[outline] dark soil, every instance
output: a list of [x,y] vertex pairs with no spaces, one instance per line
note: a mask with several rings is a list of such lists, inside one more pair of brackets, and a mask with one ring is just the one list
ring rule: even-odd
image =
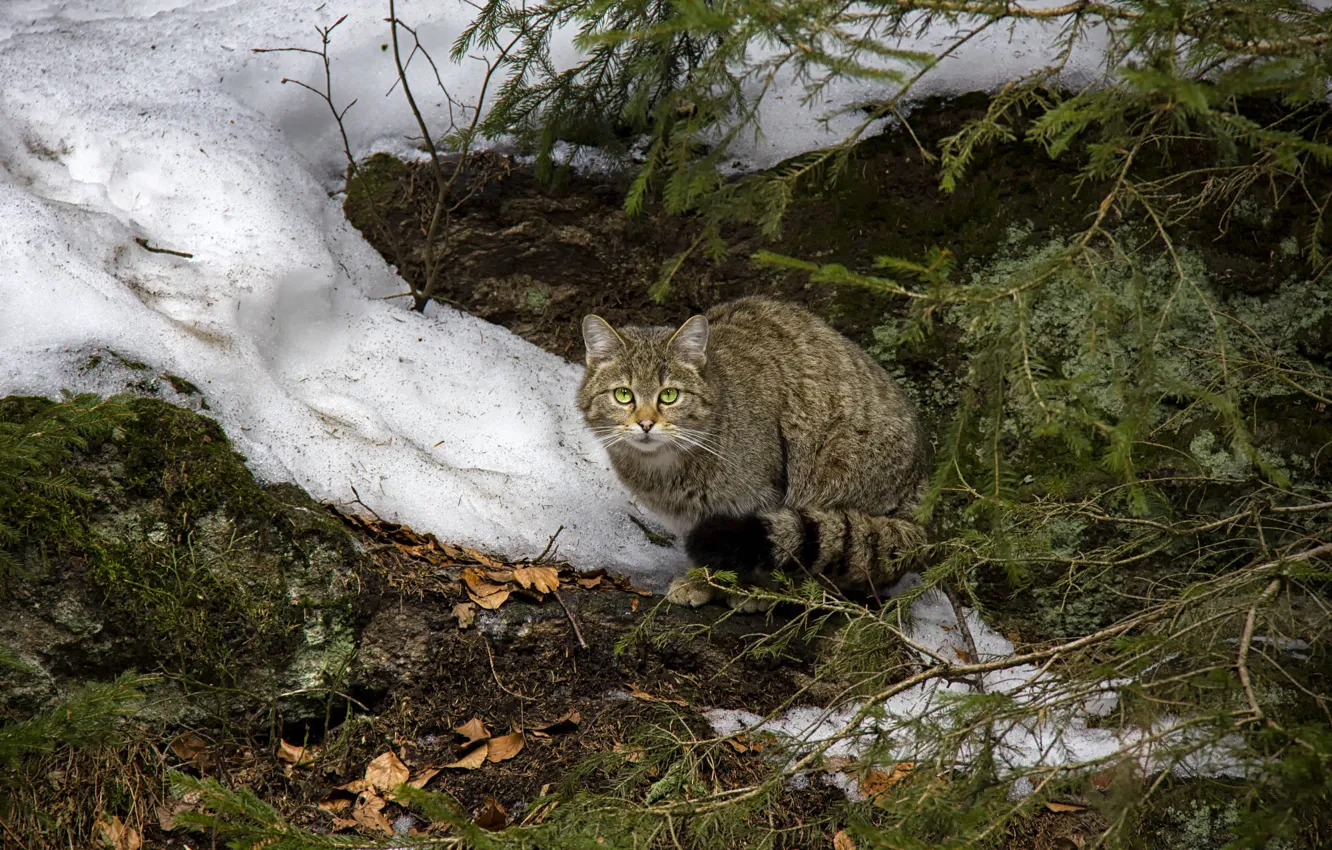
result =
[[[837,328],[865,343],[879,315],[895,306],[888,299],[809,283],[802,275],[759,268],[749,258],[762,249],[865,269],[881,254],[919,260],[930,247],[948,248],[962,261],[990,255],[1013,223],[1028,220],[1039,230],[1079,222],[1095,205],[1091,192],[1079,194],[1064,163],[1001,147],[978,159],[973,175],[952,194],[939,192],[937,165],[926,160],[910,135],[897,131],[870,140],[859,147],[844,178],[827,193],[794,204],[779,240],[767,240],[754,227],[740,226],[729,231],[726,255],[717,261],[694,255],[675,276],[668,295],[659,304],[648,295],[664,262],[687,248],[694,233],[693,222],[656,211],[632,218],[623,211],[625,178],[564,173],[554,185],[538,181],[531,169],[505,163],[457,214],[447,240],[449,264],[438,299],[507,328],[542,347],[572,360],[581,357],[580,320],[587,312],[599,313],[613,323],[674,324],[721,301],[753,294],[773,295],[799,303],[830,318]],[[351,181],[346,208],[349,219],[409,280],[422,277],[420,223],[434,201],[433,180],[427,165],[409,165],[380,154],[362,167],[362,181]],[[985,97],[978,95],[922,105],[912,117],[913,128],[927,149],[985,109]]]
[[[805,274],[760,268],[749,259],[759,249],[866,271],[880,255],[920,261],[932,247],[949,250],[963,267],[992,258],[1015,225],[1029,224],[1034,233],[1052,235],[1074,233],[1094,214],[1104,186],[1079,180],[1077,150],[1054,161],[1038,146],[1018,141],[981,150],[953,193],[940,191],[938,162],[923,155],[986,111],[986,94],[923,101],[910,115],[911,134],[899,129],[865,141],[856,149],[842,178],[827,190],[792,203],[780,239],[766,239],[751,225],[730,228],[724,257],[714,260],[695,254],[682,266],[660,304],[648,294],[664,263],[689,246],[697,224],[653,210],[631,218],[623,209],[627,177],[562,172],[553,184],[538,181],[531,169],[487,153],[484,166],[465,172],[490,174],[485,185],[461,206],[437,251],[447,259],[439,300],[506,327],[543,348],[575,361],[582,356],[579,322],[586,313],[598,313],[615,324],[675,324],[722,301],[753,294],[770,295],[803,304],[864,345],[883,316],[902,309],[901,302],[862,290],[811,284]],[[1280,200],[1274,213],[1245,217],[1243,204],[1201,212],[1197,233],[1224,233],[1200,251],[1218,285],[1251,294],[1273,291],[1279,281],[1306,269],[1302,259],[1277,250],[1280,241],[1292,235],[1302,240],[1312,218],[1309,200],[1291,193]],[[422,280],[422,237],[436,193],[429,165],[409,165],[380,154],[361,167],[362,179],[348,184],[347,218],[410,280]],[[1210,165],[1213,152],[1178,150],[1159,169],[1182,169],[1190,154]],[[1309,185],[1312,198],[1332,187]],[[1197,241],[1190,231],[1180,230],[1175,238]]]

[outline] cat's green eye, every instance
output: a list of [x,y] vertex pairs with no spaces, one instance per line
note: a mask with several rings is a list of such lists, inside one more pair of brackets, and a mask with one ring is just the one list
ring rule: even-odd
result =
[[677,401],[679,396],[679,391],[674,388],[666,388],[661,391],[659,397],[660,404],[671,404]]
[[614,390],[614,397],[616,401],[622,404],[630,404],[633,400],[633,394],[629,387],[619,387]]

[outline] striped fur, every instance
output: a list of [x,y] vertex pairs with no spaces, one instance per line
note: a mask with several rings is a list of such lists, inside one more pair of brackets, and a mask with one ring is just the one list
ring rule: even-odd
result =
[[738,517],[715,515],[703,519],[690,531],[685,545],[692,562],[735,572],[744,585],[765,585],[769,574],[778,570],[795,581],[803,577],[821,577],[842,589],[873,593],[896,579],[897,556],[924,543],[923,529],[910,519],[870,515],[861,512],[783,507]]
[[[911,519],[927,478],[927,443],[914,407],[887,373],[864,352],[806,310],[767,298],[747,298],[719,306],[677,328],[613,327],[596,316],[584,319],[587,367],[578,400],[588,426],[607,447],[614,470],[640,502],[686,533],[686,549],[695,565],[735,571],[746,584],[765,584],[771,571],[818,576],[844,590],[867,594],[892,582],[900,570],[901,553],[923,543],[924,533]],[[672,600],[701,605],[711,594],[676,583]]]

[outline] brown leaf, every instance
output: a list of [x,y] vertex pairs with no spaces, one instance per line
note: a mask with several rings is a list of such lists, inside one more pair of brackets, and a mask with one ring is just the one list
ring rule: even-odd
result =
[[688,706],[688,702],[682,699],[656,696],[640,689],[637,685],[629,685],[631,697],[651,702],[666,703],[682,706]]
[[464,724],[454,729],[454,732],[465,739],[465,744],[469,745],[477,741],[489,738],[491,734],[479,718],[474,717]]
[[1050,811],[1056,813],[1073,813],[1082,812],[1086,810],[1085,806],[1071,804],[1067,804],[1055,802],[1046,802],[1045,807]]
[[307,764],[314,759],[313,747],[296,746],[279,739],[277,758],[282,761],[297,766]]
[[857,846],[852,838],[843,830],[839,830],[833,837],[833,846],[834,850],[856,850]]
[[474,592],[481,588],[494,585],[488,581],[483,571],[474,567],[467,567],[462,570],[461,575],[462,580],[469,590]]
[[521,730],[516,730],[506,735],[492,738],[489,742],[489,750],[487,758],[491,763],[496,763],[510,759],[517,755],[523,749],[525,741]]
[[344,830],[357,828],[358,824],[355,820],[338,817],[332,818],[332,828],[334,832]]
[[513,572],[513,578],[524,589],[535,590],[541,593],[551,592],[557,589],[559,585],[558,571],[555,567],[541,566],[528,566],[516,568]]
[[457,620],[459,629],[466,629],[473,625],[476,615],[476,604],[469,602],[461,602],[454,605],[452,613]]
[[363,779],[356,779],[337,787],[337,790],[345,791],[353,795],[357,795],[364,791],[369,787],[367,782]]
[[207,752],[208,744],[202,737],[192,732],[186,732],[171,740],[170,747],[173,753],[183,760],[193,762]]
[[571,710],[560,718],[542,726],[533,727],[529,730],[548,734],[555,734],[571,732],[577,729],[581,721],[581,714],[576,710]]
[[579,586],[585,589],[593,589],[599,586],[603,580],[603,576],[580,577],[576,578],[576,581]]
[[377,830],[389,835],[394,834],[392,827],[382,813],[386,801],[380,796],[367,792],[360,797],[352,814],[354,821],[362,826],[372,831]]
[[636,613],[640,606],[640,602],[639,598],[635,596],[631,598],[630,603],[631,609],[631,613]]
[[626,745],[617,741],[613,743],[612,752],[623,754],[625,761],[632,763],[636,763],[640,762],[644,755],[643,749]]
[[481,811],[474,821],[476,825],[488,831],[500,831],[507,825],[507,811],[492,797],[487,796]]
[[740,739],[736,738],[727,739],[726,743],[737,753],[743,753],[748,752],[750,748],[747,743]]
[[510,591],[496,585],[485,585],[489,588],[497,589],[487,595],[479,595],[475,593],[469,588],[468,593],[469,597],[478,605],[485,609],[492,610],[496,609],[502,605],[510,596]]
[[487,567],[493,569],[502,569],[504,564],[477,550],[466,547],[461,547],[461,553],[470,559]]
[[446,769],[456,769],[473,770],[482,766],[486,761],[489,750],[489,744],[484,741],[457,761],[443,766]]
[[423,789],[428,782],[441,772],[441,768],[436,767],[424,769],[408,782],[410,786],[418,790]]
[[891,772],[887,772],[875,769],[870,771],[860,783],[860,790],[863,795],[870,798],[877,797],[909,776],[915,766],[915,762],[901,762],[896,764]]
[[140,833],[135,829],[124,824],[118,816],[112,816],[108,819],[104,816],[97,823],[98,832],[103,843],[113,850],[140,850],[142,839]]
[[391,751],[386,751],[371,762],[367,767],[365,773],[365,781],[370,787],[387,792],[406,782],[409,777],[410,771],[402,762],[396,754]]
[[319,801],[317,805],[318,808],[331,814],[336,814],[349,807],[353,801],[352,799],[344,796],[335,797],[329,796]]

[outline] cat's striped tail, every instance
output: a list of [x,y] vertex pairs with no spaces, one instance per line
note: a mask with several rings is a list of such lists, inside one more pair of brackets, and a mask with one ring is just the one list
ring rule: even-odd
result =
[[841,589],[862,593],[884,589],[898,578],[902,553],[925,543],[924,530],[915,522],[900,516],[877,516],[850,511],[782,507],[741,516],[712,515],[701,520],[686,537],[686,550],[694,564],[716,570],[734,571],[743,585],[768,585],[767,574],[778,569],[797,583],[805,576],[822,576]]

